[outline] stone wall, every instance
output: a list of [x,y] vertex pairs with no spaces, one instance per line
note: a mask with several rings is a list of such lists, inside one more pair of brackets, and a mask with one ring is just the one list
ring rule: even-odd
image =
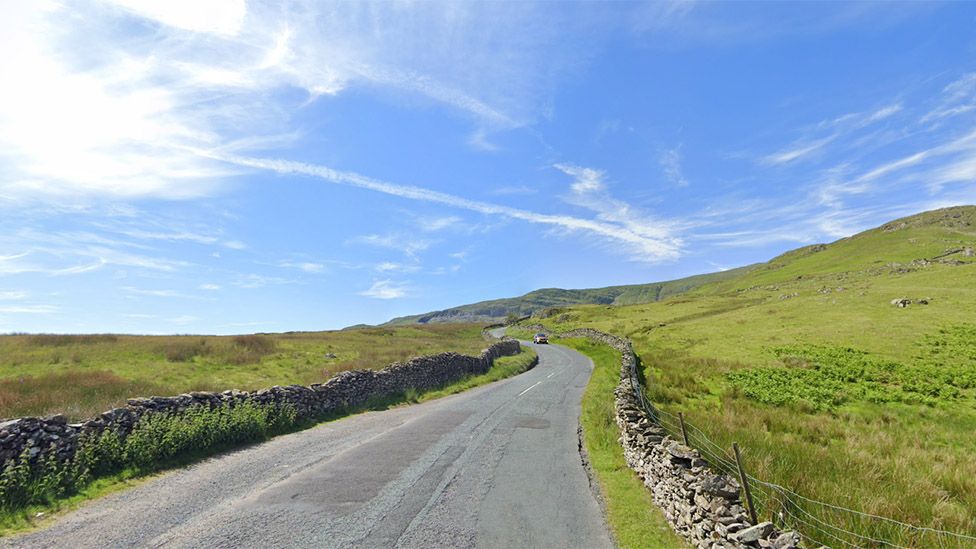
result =
[[675,531],[696,547],[704,549],[754,547],[784,549],[796,548],[800,538],[795,532],[779,532],[770,521],[752,525],[740,498],[740,486],[736,479],[723,474],[715,474],[696,450],[687,447],[670,437],[666,431],[649,416],[636,393],[643,390],[633,375],[638,365],[636,356],[628,340],[587,328],[560,333],[560,337],[583,337],[612,347],[622,354],[620,382],[615,390],[616,421],[621,432],[620,440],[627,463],[640,477],[653,494],[653,498]]
[[497,358],[518,354],[521,350],[518,340],[504,339],[493,344],[476,357],[454,353],[446,353],[416,358],[378,370],[361,370],[341,372],[323,384],[281,386],[251,392],[230,390],[218,393],[206,392],[193,392],[176,396],[128,399],[127,406],[114,409],[81,423],[69,424],[63,416],[44,418],[27,417],[0,422],[0,470],[26,450],[32,459],[39,459],[53,453],[63,460],[73,455],[83,435],[113,429],[125,437],[144,415],[155,413],[181,413],[191,406],[230,407],[246,401],[268,406],[289,405],[294,407],[300,419],[311,419],[362,406],[372,399],[395,395],[410,389],[424,390],[436,388],[468,376],[486,373]]

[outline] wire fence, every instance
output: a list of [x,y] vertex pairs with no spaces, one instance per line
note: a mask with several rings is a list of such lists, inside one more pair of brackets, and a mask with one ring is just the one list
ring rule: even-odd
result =
[[[836,548],[885,548],[908,549],[924,548],[957,549],[976,549],[976,537],[964,534],[913,525],[887,518],[807,498],[785,487],[746,475],[757,511],[761,517],[770,517],[781,529],[793,529],[800,535],[805,545],[812,547],[826,546]],[[634,360],[630,360],[629,376],[632,389],[646,414],[678,440],[682,439],[682,421],[690,446],[697,450],[712,468],[735,478],[739,478],[735,457],[729,451],[710,439],[705,432],[690,422],[653,405],[647,397],[637,371],[638,360],[634,354]]]

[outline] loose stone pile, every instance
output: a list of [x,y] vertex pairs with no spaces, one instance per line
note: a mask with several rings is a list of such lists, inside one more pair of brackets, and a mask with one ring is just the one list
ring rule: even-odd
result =
[[113,429],[125,438],[144,415],[160,413],[179,414],[194,406],[203,406],[211,408],[232,407],[244,402],[250,402],[263,406],[292,405],[300,419],[316,418],[362,406],[372,399],[394,395],[410,389],[425,390],[435,388],[468,376],[486,373],[497,358],[518,354],[521,346],[517,340],[506,338],[486,348],[478,357],[451,353],[445,353],[415,358],[403,363],[395,363],[381,370],[361,370],[341,372],[322,384],[281,386],[250,392],[235,390],[220,392],[195,392],[169,397],[132,398],[127,401],[127,406],[113,409],[82,423],[70,424],[61,415],[44,418],[27,417],[0,422],[0,471],[26,451],[32,460],[43,459],[52,454],[63,460],[73,456],[83,435]]
[[621,379],[615,391],[616,420],[621,432],[620,440],[627,463],[642,479],[673,529],[696,547],[704,549],[751,548],[792,549],[798,547],[800,537],[794,532],[780,532],[771,522],[751,523],[740,499],[740,484],[728,475],[715,475],[696,450],[687,447],[669,437],[666,431],[650,418],[640,404],[631,381],[631,372],[637,360],[629,341],[606,333],[585,328],[562,333],[560,337],[584,337],[610,346],[622,354]]

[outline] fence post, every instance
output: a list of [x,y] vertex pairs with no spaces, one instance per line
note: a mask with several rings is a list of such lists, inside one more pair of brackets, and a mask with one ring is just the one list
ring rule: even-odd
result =
[[683,412],[679,412],[678,414],[680,425],[681,430],[683,437],[685,446],[690,447],[689,439],[685,425],[683,414]]
[[754,525],[758,524],[758,520],[748,481],[748,478],[743,467],[739,449],[737,443],[733,442],[733,447],[740,480],[745,494],[751,518]]

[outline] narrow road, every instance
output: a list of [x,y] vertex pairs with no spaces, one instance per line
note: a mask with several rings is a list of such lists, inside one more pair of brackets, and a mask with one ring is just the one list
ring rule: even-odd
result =
[[350,417],[207,460],[90,503],[62,517],[42,531],[0,540],[0,545],[14,547],[483,547],[572,547],[595,548],[612,546],[601,512],[593,496],[578,452],[577,429],[581,396],[593,366],[585,356],[558,345],[531,345],[540,355],[540,365],[521,375],[432,402]]

